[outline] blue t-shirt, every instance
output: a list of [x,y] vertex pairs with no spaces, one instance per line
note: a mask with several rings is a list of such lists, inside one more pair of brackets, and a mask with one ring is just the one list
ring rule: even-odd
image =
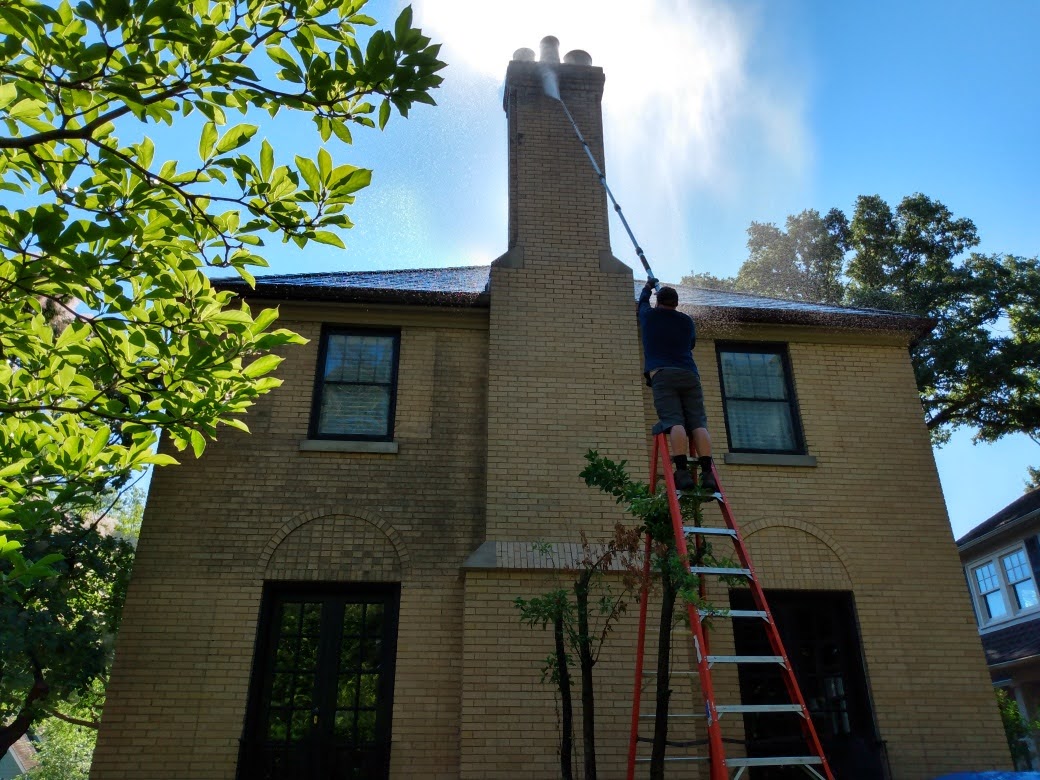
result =
[[644,356],[644,370],[648,373],[660,368],[683,368],[697,373],[697,369],[691,352],[696,342],[695,322],[687,315],[677,310],[660,307],[652,307],[650,303],[651,289],[644,287],[639,299],[638,318],[641,325]]

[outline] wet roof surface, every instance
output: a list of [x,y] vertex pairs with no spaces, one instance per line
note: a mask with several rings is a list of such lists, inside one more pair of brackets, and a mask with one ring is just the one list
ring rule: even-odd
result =
[[988,534],[1025,516],[1040,510],[1040,488],[1037,488],[1020,497],[974,528],[956,541],[957,545],[961,546]]
[[[251,291],[246,283],[237,277],[213,280],[217,287],[246,295],[302,300],[355,301],[462,306],[489,306],[488,286],[491,266],[460,267],[375,271],[360,271],[256,276],[256,289]],[[930,329],[932,322],[926,318],[875,309],[862,309],[779,299],[749,294],[674,285],[679,292],[681,308],[698,317],[737,322],[776,322],[792,324],[824,324],[832,326],[902,329],[923,333]],[[644,283],[636,279],[633,284],[633,294],[636,299]]]

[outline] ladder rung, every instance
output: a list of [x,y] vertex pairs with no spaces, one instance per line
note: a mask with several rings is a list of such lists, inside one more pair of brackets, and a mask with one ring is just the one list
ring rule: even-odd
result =
[[751,569],[726,567],[710,567],[692,566],[690,569],[691,573],[698,574],[727,575],[751,577]]
[[[670,671],[669,676],[695,675],[699,673],[697,670],[679,670],[675,671]],[[645,671],[642,676],[655,677],[659,674],[655,671]]]
[[706,609],[698,610],[698,614],[702,617],[743,618],[758,618],[767,619],[767,612],[763,610],[729,610],[728,609]]
[[731,767],[785,766],[804,765],[818,765],[823,763],[822,758],[818,756],[783,756],[781,757],[747,758],[726,758],[726,766]]
[[[705,713],[669,713],[667,717],[670,719],[673,718],[704,718],[706,717]],[[656,719],[656,713],[649,713],[647,714],[641,714],[638,716],[642,719]]]
[[[665,756],[662,761],[669,762],[698,761],[707,761],[709,757],[705,756],[677,757],[671,757]],[[653,759],[647,757],[635,759],[637,763],[644,763],[649,762]]]
[[802,714],[803,711],[801,706],[797,704],[767,704],[763,705],[717,705],[716,710],[719,714],[734,713],[795,713]]
[[708,655],[707,660],[709,664],[718,663],[776,663],[783,664],[784,660],[783,656],[768,656],[770,655],[756,656],[726,655]]
[[735,530],[727,528],[719,528],[695,526],[684,526],[683,531],[685,535],[695,534],[704,535],[731,536],[730,537],[736,538],[737,534]]

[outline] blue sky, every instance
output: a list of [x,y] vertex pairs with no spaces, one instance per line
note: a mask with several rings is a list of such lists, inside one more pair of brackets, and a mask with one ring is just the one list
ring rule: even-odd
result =
[[[345,251],[318,245],[301,252],[274,246],[268,253],[274,273],[485,264],[504,250],[506,238],[506,156],[502,80],[512,52],[552,33],[561,39],[561,50],[585,49],[607,74],[604,108],[608,179],[658,276],[672,281],[693,270],[732,275],[746,257],[746,230],[751,221],[778,222],[806,208],[850,210],[859,194],[879,194],[892,203],[920,191],[977,223],[983,251],[1034,256],[1040,251],[1037,128],[1040,117],[1040,59],[1033,39],[1040,26],[1040,4],[1032,2],[880,2],[657,0],[624,3],[613,0],[538,0],[475,3],[468,0],[415,0],[416,19],[435,40],[444,42],[445,84],[436,94],[439,108],[418,107],[407,122],[394,117],[384,133],[357,132],[354,147],[330,146],[335,159],[375,169],[372,187],[359,194]],[[1021,494],[1027,465],[1040,466],[1040,448],[1023,436],[974,447],[966,432],[936,453],[955,535],[959,536]],[[278,122],[262,129],[282,154],[307,151],[311,144],[291,122]],[[633,265],[638,264],[622,228],[613,225],[614,254]],[[368,12],[388,23],[403,4],[390,0],[375,0]]]

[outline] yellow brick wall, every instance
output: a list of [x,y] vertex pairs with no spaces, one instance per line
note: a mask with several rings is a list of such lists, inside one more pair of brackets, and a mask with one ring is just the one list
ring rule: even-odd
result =
[[[286,385],[262,399],[248,419],[253,436],[228,431],[197,461],[182,452],[180,467],[161,470],[154,476],[91,777],[172,780],[234,777],[263,583],[276,580],[393,581],[402,582],[393,730],[393,777],[442,778],[458,777],[460,671],[463,591],[459,566],[483,539],[487,348],[486,312],[430,312],[419,318],[347,306],[283,308],[284,323],[312,340],[306,347],[291,349],[279,373]],[[400,449],[396,455],[300,451],[307,432],[321,321],[383,325],[390,321],[412,320],[402,327],[396,436]]]
[[[612,500],[595,494],[577,478],[587,448],[629,462],[633,474],[644,478],[653,404],[642,383],[631,274],[609,257],[605,198],[557,104],[542,98],[534,70],[512,67],[506,97],[510,138],[509,252],[491,270],[491,312],[374,306],[285,305],[283,318],[313,341],[287,353],[284,387],[261,400],[249,419],[253,437],[228,432],[203,457],[155,476],[92,774],[97,779],[233,778],[263,581],[277,579],[402,582],[393,726],[392,778],[555,778],[557,733],[553,689],[538,680],[543,660],[552,650],[551,633],[519,626],[513,598],[538,594],[568,575],[524,567],[520,553],[483,567],[463,564],[483,543],[511,543],[516,551],[538,540],[575,543],[580,529],[602,539],[621,513]],[[705,324],[697,352],[720,473],[766,588],[853,590],[877,722],[897,780],[923,780],[950,770],[1005,767],[1009,764],[902,337],[819,329]],[[304,451],[321,321],[402,327],[396,438],[401,450],[395,455]],[[811,467],[724,464],[726,444],[714,338],[787,342]],[[635,609],[611,637],[596,671],[600,778],[620,778],[626,749],[633,660]],[[578,70],[561,80],[562,91],[600,161],[599,70]],[[718,701],[736,701],[736,675],[718,674]],[[698,709],[694,685],[677,686],[676,709]],[[733,642],[722,622],[712,649],[725,654]]]

